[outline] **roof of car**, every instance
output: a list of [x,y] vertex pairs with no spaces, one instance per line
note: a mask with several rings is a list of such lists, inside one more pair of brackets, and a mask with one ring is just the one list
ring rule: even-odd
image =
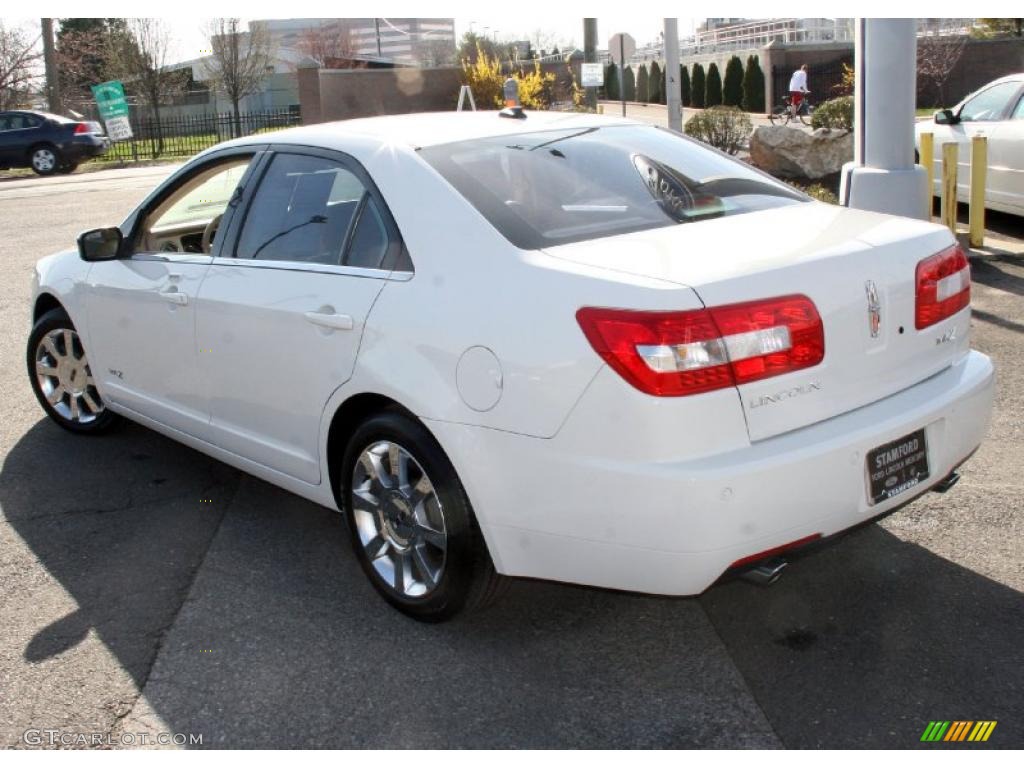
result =
[[15,114],[26,114],[52,120],[68,122],[75,122],[70,118],[39,110],[25,109],[12,109],[0,112],[0,114],[8,115]]
[[[636,121],[588,113],[528,111],[526,119],[513,119],[500,117],[498,111],[457,112],[453,111],[362,118],[304,126],[273,133],[273,142],[309,144],[330,147],[347,137],[373,138],[383,145],[396,144],[418,148],[474,139],[547,130],[565,129],[570,130],[615,125],[632,125],[643,124]],[[267,141],[268,134],[260,134],[242,140],[237,143],[258,143]]]

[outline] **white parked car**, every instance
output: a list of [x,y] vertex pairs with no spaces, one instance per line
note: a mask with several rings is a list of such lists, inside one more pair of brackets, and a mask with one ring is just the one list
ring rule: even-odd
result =
[[361,566],[381,594],[410,616],[433,621],[490,600],[504,576],[524,576],[668,595],[698,594],[722,576],[884,515],[929,489],[944,489],[984,437],[995,381],[989,358],[969,348],[970,271],[964,253],[940,225],[824,205],[704,145],[655,127],[599,116],[536,113],[521,121],[486,112],[375,118],[307,127],[228,142],[198,156],[167,179],[120,225],[83,233],[78,249],[43,258],[36,268],[27,368],[38,399],[51,418],[72,432],[97,433],[127,417],[305,498],[345,512]]
[[936,171],[934,192],[937,196],[941,191],[942,144],[954,142],[959,144],[957,190],[958,201],[969,202],[971,139],[976,136],[987,137],[986,207],[1002,212],[1024,216],[1024,72],[995,80],[970,95],[953,108],[936,112],[932,119],[919,121],[915,126],[915,145],[919,154],[921,132],[931,132],[934,136],[934,159]]

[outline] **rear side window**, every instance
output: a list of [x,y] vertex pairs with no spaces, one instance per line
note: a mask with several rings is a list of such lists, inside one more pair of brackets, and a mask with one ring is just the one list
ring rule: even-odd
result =
[[808,198],[788,186],[695,141],[652,126],[609,126],[581,129],[544,131],[460,142],[421,149],[421,155],[510,241],[520,248],[535,249],[618,234],[680,224],[802,202]]
[[357,219],[367,192],[358,177],[338,163],[325,158],[292,154],[276,154],[255,193],[239,239],[236,255],[240,258],[340,265],[351,228]]
[[341,163],[327,158],[295,154],[277,153],[255,193],[241,233],[236,251],[236,257],[342,266],[366,269],[412,271],[412,264],[390,217],[360,178]]
[[373,199],[367,198],[359,217],[350,246],[344,260],[346,266],[374,269],[380,269],[385,261],[389,246],[389,238],[386,226]]

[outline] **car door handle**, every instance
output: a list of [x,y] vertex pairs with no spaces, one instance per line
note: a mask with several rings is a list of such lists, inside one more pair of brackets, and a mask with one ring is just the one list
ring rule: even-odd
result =
[[312,311],[304,313],[306,320],[315,325],[331,329],[342,330],[352,330],[354,326],[353,318],[349,315],[318,312]]
[[167,301],[174,304],[183,306],[188,304],[188,295],[176,289],[172,290],[160,291],[160,296]]

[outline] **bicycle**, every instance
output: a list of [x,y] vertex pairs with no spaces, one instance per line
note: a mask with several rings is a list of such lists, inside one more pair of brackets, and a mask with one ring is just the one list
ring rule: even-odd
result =
[[804,125],[811,126],[811,115],[813,108],[810,104],[808,99],[809,93],[804,93],[804,97],[796,111],[795,116],[791,106],[791,98],[790,94],[786,94],[779,105],[774,108],[769,116],[770,121],[773,125],[778,124],[788,125],[792,121],[797,119]]

